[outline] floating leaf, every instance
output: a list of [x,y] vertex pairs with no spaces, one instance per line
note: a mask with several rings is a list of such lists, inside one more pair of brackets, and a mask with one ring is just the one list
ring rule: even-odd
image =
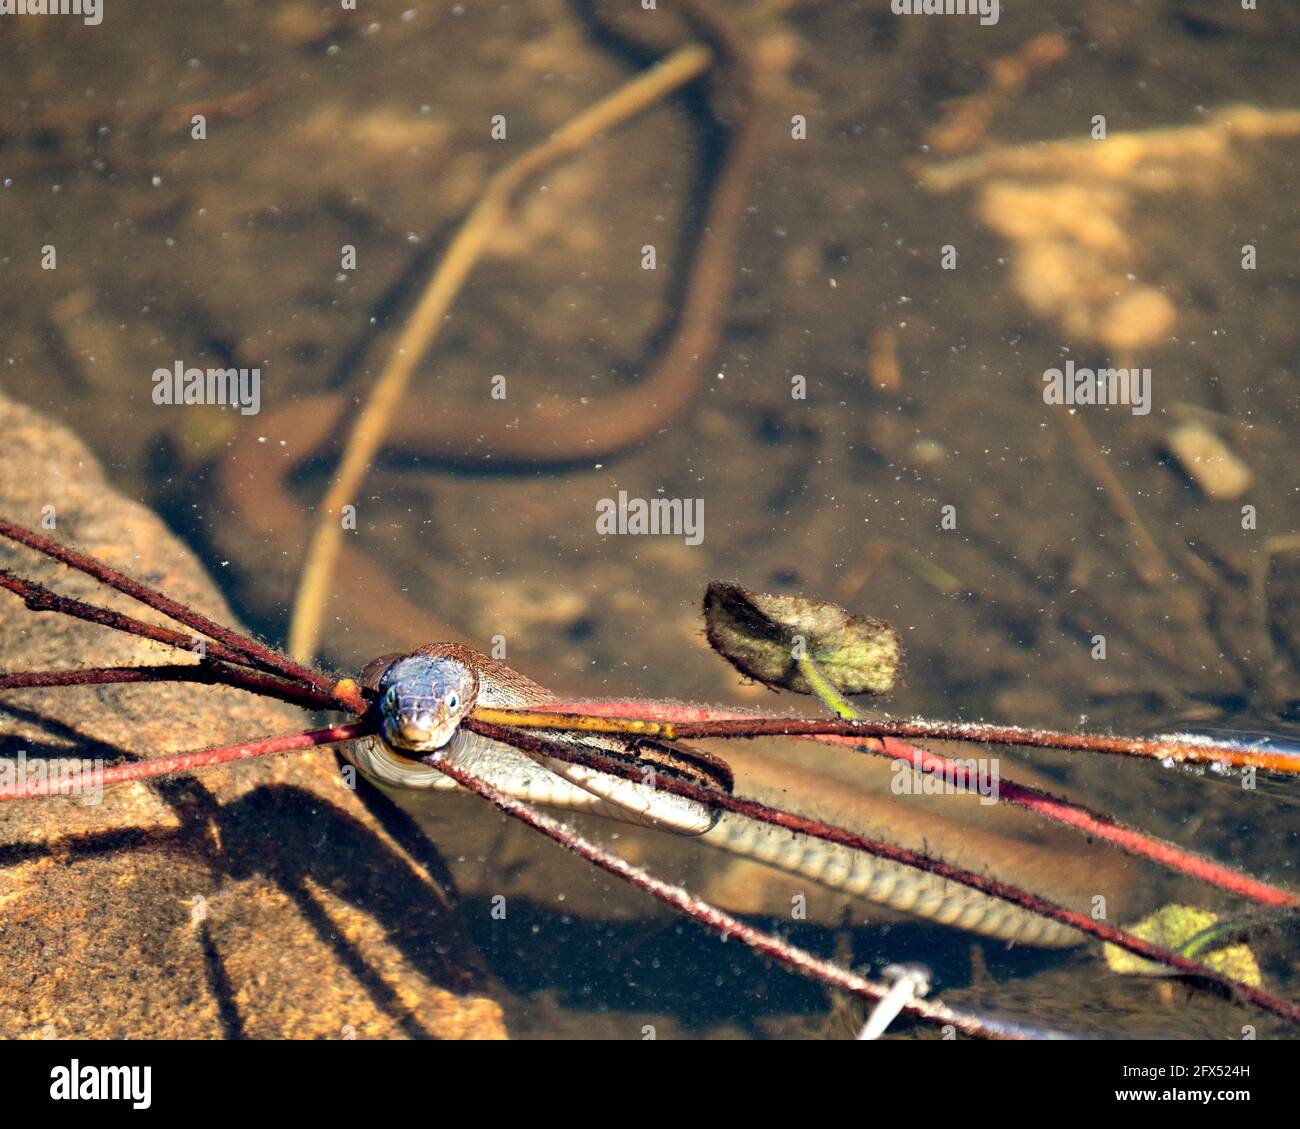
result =
[[746,675],[768,685],[806,694],[815,692],[797,665],[801,654],[812,660],[835,689],[845,694],[882,693],[891,690],[899,668],[902,645],[893,627],[874,618],[852,615],[837,605],[800,597],[757,594],[731,583],[712,581],[705,592],[704,610],[708,640],[713,648]]
[[[1161,908],[1128,930],[1139,938],[1175,951],[1181,951],[1190,940],[1219,921],[1218,914],[1196,907],[1172,904]],[[1198,954],[1196,958],[1208,968],[1253,986],[1260,986],[1262,982],[1257,962],[1249,946],[1237,943]],[[1179,975],[1174,969],[1146,960],[1108,943],[1104,945],[1105,960],[1112,971],[1122,974],[1162,976]]]

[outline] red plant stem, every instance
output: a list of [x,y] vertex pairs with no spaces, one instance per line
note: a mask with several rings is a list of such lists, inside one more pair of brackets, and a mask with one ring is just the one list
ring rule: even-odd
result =
[[[0,585],[19,596],[30,610],[37,612],[54,612],[151,640],[188,652],[193,653],[198,637],[145,622],[124,614],[60,595],[37,583],[14,575],[6,570],[0,570]],[[204,641],[206,654],[210,657],[245,666],[254,665],[249,658],[218,643]]]
[[[367,721],[248,742],[146,759],[114,766],[103,771],[102,784],[107,786],[128,781],[154,778],[170,774],[351,740],[375,732]],[[48,795],[59,786],[48,779],[0,790],[0,801],[29,798]]]
[[[1300,755],[1280,750],[1250,749],[1207,742],[1130,738],[923,719],[866,718],[854,720],[762,717],[751,713],[675,706],[669,703],[635,700],[575,701],[528,706],[529,711],[592,714],[629,719],[671,721],[671,731],[660,734],[664,739],[753,738],[772,736],[833,736],[859,741],[868,737],[921,738],[1098,753],[1189,763],[1222,764],[1293,774],[1300,773]],[[687,720],[677,721],[666,714],[658,719],[643,718],[647,709],[658,713],[663,706]]]
[[[655,776],[655,788],[772,825],[882,857],[968,887],[1056,921],[1192,977],[1214,984],[1234,998],[1245,1001],[1292,1022],[1300,1023],[1300,1005],[1217,972],[1189,958],[1009,884],[958,867],[890,843],[865,838],[843,828],[671,777],[666,772]],[[482,735],[507,742],[526,751],[575,763],[625,778],[641,779],[641,769],[592,750],[554,743],[528,732],[467,720],[466,724]],[[428,757],[426,762],[447,772],[447,766]]]
[[[1135,856],[1146,858],[1172,870],[1262,904],[1289,907],[1300,906],[1300,896],[1168,842],[1132,829],[1109,817],[1002,776],[999,781],[999,798],[1109,843]],[[694,735],[697,727],[690,719],[707,717],[704,728],[716,722],[742,722],[750,716],[742,712],[667,703],[631,700],[627,701],[583,701],[529,705],[530,712],[574,712],[624,718],[653,713],[665,719],[687,718],[683,724],[674,724],[674,736]],[[950,779],[968,780],[969,767],[887,736],[864,740],[832,734],[806,732],[798,735],[829,744],[880,753]]]
[[[878,1001],[889,990],[812,954],[776,936],[754,929],[678,886],[663,881],[577,834],[567,826],[498,790],[487,782],[444,761],[428,758],[424,762],[442,771],[465,789],[475,792],[504,812],[601,869],[633,885],[702,924],[765,955],[797,973],[872,1001]],[[1016,1028],[953,1011],[941,1004],[915,1000],[903,1006],[904,1011],[922,1021],[937,1025],[950,1025],[964,1033],[985,1038],[1017,1039],[1026,1037]]]
[[[1197,979],[1213,983],[1230,995],[1300,1024],[1300,1006],[1223,975],[1189,959],[1010,886],[898,847],[862,838],[846,830],[716,791],[659,775],[657,788],[794,831],[814,835],[927,871],[1023,906]],[[728,933],[805,975],[855,991],[844,979],[853,975],[750,928],[681,890],[650,876],[574,835],[575,852],[696,918]],[[100,783],[107,786],[345,741],[376,733],[373,722],[362,722],[132,762],[104,770]],[[429,758],[427,762],[515,817],[555,839],[548,826],[571,836],[562,826],[465,772]],[[589,758],[572,747],[548,742],[522,731],[482,725],[482,730],[497,730],[514,745],[622,775],[635,769],[597,754]],[[46,796],[60,786],[48,778],[0,790],[0,801]],[[914,1014],[929,1019],[928,1010],[939,1007],[916,1002]],[[944,1009],[942,1022],[955,1022],[956,1015]],[[820,965],[836,980],[824,979],[817,969]],[[692,912],[692,905],[703,909],[703,914]]]
[[[100,582],[114,588],[244,656],[255,665],[311,686],[332,697],[337,697],[334,681],[321,673],[299,664],[251,638],[215,622],[183,604],[89,556],[0,517],[0,534],[86,574]],[[354,708],[350,700],[339,698],[348,709]]]
[[220,663],[202,662],[197,664],[87,668],[73,670],[0,673],[0,690],[155,682],[190,682],[214,685],[225,685],[289,702],[307,709],[336,709],[336,702],[317,690],[255,671]]

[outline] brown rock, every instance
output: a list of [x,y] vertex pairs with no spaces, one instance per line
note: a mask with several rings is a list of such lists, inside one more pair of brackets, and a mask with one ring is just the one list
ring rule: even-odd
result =
[[[432,849],[344,785],[330,749],[112,788],[96,804],[71,796],[0,803],[0,1037],[501,1037],[504,1033],[499,1006],[475,994],[474,956],[437,881]],[[229,609],[198,563],[151,512],[115,494],[80,440],[31,411],[0,396],[0,513],[35,528],[52,505],[57,536],[190,604],[220,622],[233,623]],[[0,703],[0,758],[67,756],[102,758],[142,757],[306,728],[311,719],[292,707],[223,688],[160,684],[9,692]],[[25,609],[17,598],[0,592],[0,669],[15,670],[177,661],[165,648],[107,629]],[[0,544],[0,566],[69,594],[153,620],[156,614],[33,552]]]

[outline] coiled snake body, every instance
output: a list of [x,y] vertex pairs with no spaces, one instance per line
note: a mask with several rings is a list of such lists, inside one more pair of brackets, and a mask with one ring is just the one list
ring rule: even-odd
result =
[[[1044,947],[1066,947],[1082,940],[1076,931],[921,871],[805,835],[778,830],[729,812],[715,813],[699,803],[638,783],[552,758],[538,757],[458,727],[476,703],[496,707],[526,706],[556,700],[554,694],[500,662],[455,643],[431,644],[407,656],[383,656],[367,666],[361,682],[378,692],[383,735],[361,739],[344,748],[355,765],[374,780],[395,788],[449,790],[458,787],[437,769],[414,759],[434,753],[525,802],[579,811],[698,837],[701,842],[892,908],[989,937]],[[629,753],[629,745],[615,738],[558,734],[556,741]],[[659,742],[663,750],[686,752],[691,763],[708,763],[708,755]],[[730,777],[723,767],[712,782],[730,789]]]
[[[683,798],[563,762],[533,759],[517,749],[457,728],[475,700],[494,707],[536,703],[555,697],[542,687],[486,656],[453,644],[435,644],[405,657],[390,656],[367,667],[370,686],[381,690],[386,737],[357,741],[346,751],[360,769],[383,784],[407,788],[455,788],[449,778],[405,754],[437,751],[518,798],[694,835],[710,845],[896,908],[993,937],[1043,946],[1077,944],[1075,932],[929,875],[822,841],[765,827],[729,813],[717,815]],[[754,60],[722,16],[692,2],[687,8],[692,23],[717,52],[730,136],[715,175],[681,293],[680,313],[669,344],[636,386],[585,402],[550,399],[532,404],[520,419],[466,411],[449,400],[408,393],[385,450],[479,466],[489,453],[495,466],[559,466],[616,455],[652,436],[680,415],[696,394],[725,327],[740,223],[761,145],[760,85]],[[287,485],[294,468],[337,449],[339,426],[350,410],[350,396],[338,392],[299,399],[242,434],[218,467],[221,496],[232,510],[244,544],[264,543],[259,572],[278,559],[297,561],[307,538],[307,521]],[[447,626],[396,591],[389,577],[365,553],[345,548],[340,573],[349,579],[334,609],[352,632],[367,631],[397,642],[450,635]],[[609,738],[584,738],[584,742],[609,749]]]

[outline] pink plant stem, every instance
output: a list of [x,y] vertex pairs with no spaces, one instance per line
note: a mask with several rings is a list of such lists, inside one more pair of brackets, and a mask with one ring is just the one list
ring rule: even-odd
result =
[[[576,833],[565,825],[498,790],[489,783],[446,762],[429,758],[426,762],[508,814],[601,869],[633,885],[725,937],[735,939],[797,973],[872,1001],[879,1001],[888,990],[775,936],[752,928],[678,886],[662,881]],[[950,1025],[968,1035],[1001,1039],[1020,1039],[1026,1036],[1015,1028],[954,1011],[942,1005],[916,1000],[905,1005],[903,1011],[925,1022],[939,1026]]]
[[[999,797],[1052,821],[1066,825],[1107,842],[1135,856],[1146,858],[1170,869],[1268,906],[1300,907],[1300,896],[1167,842],[1134,830],[1104,815],[1003,777],[999,782]],[[677,703],[631,699],[615,701],[576,701],[529,706],[530,711],[563,713],[572,712],[627,718],[652,716],[657,719],[684,723],[745,720],[754,716],[741,711],[689,706]],[[969,768],[889,736],[861,738],[822,734],[799,734],[806,738],[829,744],[877,752],[950,779],[969,781]],[[692,732],[678,726],[678,736]]]
[[849,720],[769,717],[749,711],[713,709],[645,699],[601,700],[545,704],[530,709],[556,713],[575,712],[625,718],[645,717],[646,710],[666,710],[658,720],[675,722],[673,737],[682,740],[739,737],[792,736],[841,737],[849,744],[871,737],[915,738],[1055,749],[1202,764],[1221,764],[1300,775],[1300,755],[1280,749],[1247,748],[1197,740],[1129,738],[923,719],[867,718]]
[[[149,779],[166,775],[345,741],[373,733],[375,729],[369,723],[361,722],[247,742],[146,759],[115,766],[104,770],[101,783],[106,786],[133,780]],[[47,779],[0,790],[0,801],[30,798],[56,793],[59,785]]]
[[[1011,803],[1110,843],[1133,855],[1146,858],[1173,870],[1263,904],[1286,907],[1300,906],[1300,896],[1124,825],[1086,807],[1059,799],[1037,789],[1003,778],[999,781],[999,795]],[[884,755],[913,764],[933,773],[952,772],[959,775],[970,772],[965,766],[891,738],[882,738],[881,742]]]

